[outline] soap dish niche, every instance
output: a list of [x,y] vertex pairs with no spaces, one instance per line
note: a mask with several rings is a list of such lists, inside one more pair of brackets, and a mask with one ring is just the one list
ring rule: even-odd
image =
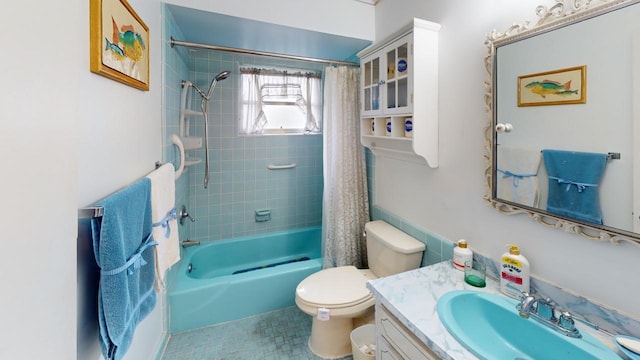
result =
[[183,136],[185,137],[181,137],[182,142],[184,146],[184,151],[200,149],[203,147],[203,138],[201,137],[189,136]]

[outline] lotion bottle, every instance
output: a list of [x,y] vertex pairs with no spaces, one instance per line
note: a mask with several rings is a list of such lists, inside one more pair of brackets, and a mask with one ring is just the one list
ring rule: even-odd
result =
[[453,250],[453,266],[459,270],[464,271],[464,265],[466,261],[471,261],[473,258],[473,252],[468,248],[466,240],[461,239],[457,242],[457,246]]
[[517,245],[513,244],[507,244],[509,251],[503,254],[501,258],[500,275],[500,286],[501,292],[508,296],[516,299],[520,299],[522,291],[526,292],[530,292],[530,268],[528,260],[521,254]]

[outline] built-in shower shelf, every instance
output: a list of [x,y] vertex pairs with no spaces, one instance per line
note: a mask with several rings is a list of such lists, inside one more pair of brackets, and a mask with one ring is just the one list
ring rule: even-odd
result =
[[185,152],[186,151],[200,149],[203,147],[203,139],[202,137],[190,136],[185,136],[180,138],[183,144]]
[[202,159],[198,158],[186,158],[184,164],[185,167],[201,163],[202,161]]
[[202,116],[204,115],[202,111],[191,110],[189,109],[183,109],[183,111],[184,115],[191,116]]

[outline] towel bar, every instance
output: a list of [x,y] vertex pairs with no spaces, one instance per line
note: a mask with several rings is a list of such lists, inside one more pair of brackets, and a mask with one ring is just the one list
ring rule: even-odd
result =
[[89,207],[78,209],[78,219],[89,219],[93,218],[102,217],[104,212],[104,208],[101,206],[92,206],[94,207]]
[[280,165],[273,165],[271,164],[267,166],[267,169],[273,170],[290,169],[296,167],[296,163],[290,163],[292,164]]
[[[104,213],[104,208],[101,206],[91,206],[87,207],[78,209],[78,219],[89,219],[93,218],[102,217]],[[163,163],[159,161],[158,160],[155,164],[155,168],[156,170],[163,165],[165,164]]]
[[621,153],[617,152],[608,152],[607,155],[607,160],[612,160],[621,159]]

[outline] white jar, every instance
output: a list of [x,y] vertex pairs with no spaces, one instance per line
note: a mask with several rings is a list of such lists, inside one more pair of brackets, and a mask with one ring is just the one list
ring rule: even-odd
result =
[[463,271],[465,266],[465,262],[472,261],[473,257],[473,253],[467,246],[466,240],[460,239],[457,244],[453,251],[453,266],[457,269]]

